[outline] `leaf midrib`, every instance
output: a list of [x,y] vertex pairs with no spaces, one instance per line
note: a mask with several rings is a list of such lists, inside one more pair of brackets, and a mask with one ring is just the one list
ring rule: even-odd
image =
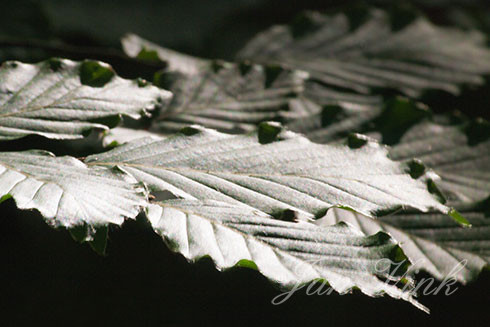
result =
[[[191,172],[214,175],[225,174],[229,174],[241,176],[258,177],[258,178],[265,177],[289,177],[310,178],[312,176],[289,173],[291,174],[266,174],[254,173],[230,171],[223,171],[203,170],[192,168],[187,168],[159,166],[155,165],[140,164],[136,164],[121,162],[101,162],[93,161],[84,163],[88,166],[125,166],[135,168],[159,169],[163,170],[167,170],[177,172]],[[325,178],[337,178],[364,183],[364,181],[358,179],[346,177],[335,175],[316,175]],[[407,174],[405,173],[382,174],[374,173],[372,174],[364,174],[364,176],[404,176]]]

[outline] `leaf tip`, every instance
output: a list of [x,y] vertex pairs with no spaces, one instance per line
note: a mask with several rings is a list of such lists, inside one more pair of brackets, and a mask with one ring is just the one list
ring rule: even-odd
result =
[[268,65],[264,67],[265,79],[265,88],[268,88],[272,86],[272,85],[276,80],[277,79],[284,69],[279,65]]
[[241,267],[251,269],[258,271],[259,269],[255,262],[245,259],[241,259],[243,260],[239,260],[235,265],[235,267]]
[[216,59],[211,62],[211,68],[214,73],[218,73],[220,71],[224,68],[226,67],[226,62],[222,60]]
[[98,254],[102,256],[106,256],[106,249],[108,237],[108,233],[109,225],[96,226],[90,226],[86,224],[81,224],[83,225],[78,225],[68,228],[69,233],[75,241],[81,243],[88,242],[89,246]]
[[280,133],[282,132],[283,128],[281,124],[277,122],[261,122],[258,127],[258,139],[261,144],[267,144],[276,141]]
[[432,195],[436,197],[437,200],[443,204],[447,203],[446,202],[446,199],[442,192],[441,192],[432,178],[428,178],[426,183],[427,185],[427,189]]
[[410,175],[413,179],[417,179],[426,173],[426,168],[422,161],[418,159],[415,158],[406,163],[407,167],[407,168],[406,172],[410,174]]
[[459,212],[453,208],[451,208],[448,213],[449,216],[455,220],[453,221],[455,221],[463,227],[467,228],[471,228],[472,226],[470,222],[462,215]]
[[179,133],[184,135],[187,136],[192,136],[201,133],[203,130],[203,128],[197,125],[190,125],[192,126],[187,126],[179,130]]
[[238,64],[238,68],[240,72],[241,76],[245,76],[251,70],[253,66],[250,61],[246,60],[244,60]]
[[97,61],[90,60],[86,60],[81,63],[80,69],[80,82],[84,85],[95,87],[102,87],[112,80],[115,75],[114,71],[110,65]]
[[55,72],[59,70],[63,67],[63,60],[59,58],[54,57],[47,60],[47,64],[51,70]]
[[370,138],[364,135],[356,133],[352,133],[348,135],[347,140],[347,145],[352,149],[357,149],[362,147],[369,143],[370,139]]
[[161,61],[158,55],[157,51],[148,49],[147,48],[143,46],[136,56],[137,59],[145,61],[155,62],[159,62]]
[[477,119],[473,120],[464,127],[464,131],[467,136],[469,145],[475,145],[482,142],[487,141],[490,137],[490,122],[482,118]]

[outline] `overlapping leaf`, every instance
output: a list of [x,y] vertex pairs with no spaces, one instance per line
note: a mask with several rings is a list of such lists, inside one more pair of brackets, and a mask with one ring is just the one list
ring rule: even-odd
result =
[[85,226],[89,228],[89,239],[96,227],[105,226],[111,223],[120,225],[125,217],[134,218],[146,203],[144,187],[132,177],[115,167],[89,167],[77,159],[70,157],[56,157],[48,152],[32,150],[24,152],[0,152],[0,199],[13,197],[19,209],[37,209],[51,225],[72,228]]
[[293,105],[297,104],[298,108],[305,113],[304,117],[290,121],[286,126],[291,130],[302,134],[315,143],[331,143],[341,141],[351,133],[360,133],[367,134],[373,130],[373,121],[381,115],[382,111],[382,107],[373,107],[355,106],[351,108],[347,108],[339,105],[329,105],[322,107],[315,103],[305,99],[298,99],[293,102]]
[[[357,94],[370,94],[375,89],[395,89],[411,97],[419,97],[424,90],[435,89],[457,94],[460,84],[479,84],[483,82],[481,75],[490,72],[490,53],[485,46],[485,39],[483,35],[475,31],[466,32],[455,29],[437,27],[424,18],[418,18],[401,29],[393,29],[390,14],[380,10],[370,10],[359,24],[351,20],[344,14],[327,16],[312,12],[307,13],[290,26],[276,26],[260,34],[250,42],[237,56],[241,59],[249,59],[256,62],[278,63],[291,68],[304,70],[310,73],[312,78],[325,86],[326,98],[335,98],[334,90],[342,90]],[[349,102],[357,102],[350,98]]]
[[277,66],[266,65],[262,66],[245,63],[238,64],[219,61],[214,61],[195,58],[160,47],[135,35],[128,35],[121,40],[127,55],[143,59],[152,59],[164,61],[168,64],[167,70],[155,75],[155,84],[171,91],[174,95],[170,104],[156,120],[152,126],[151,130],[158,133],[167,134],[175,132],[186,126],[197,124],[225,132],[235,133],[253,130],[261,121],[283,121],[292,117],[305,115],[301,112],[292,112],[300,106],[290,107],[290,98],[295,98],[304,90],[304,82],[307,77],[305,72],[285,70]]
[[325,107],[321,114],[311,115],[305,118],[291,122],[288,127],[295,131],[304,133],[312,141],[320,143],[328,143],[337,142],[353,132],[363,133],[393,145],[389,150],[391,159],[398,161],[409,161],[415,158],[421,160],[425,166],[435,171],[442,178],[436,183],[450,200],[469,202],[480,201],[490,196],[490,127],[486,121],[482,120],[451,122],[444,116],[434,115],[422,105],[398,98],[387,103],[384,108],[375,110],[354,110],[350,112],[346,109],[337,106]]
[[53,59],[37,64],[25,64],[18,62],[5,62],[0,69],[0,140],[6,140],[18,138],[31,134],[38,134],[49,138],[64,139],[80,138],[90,130],[94,128],[106,128],[115,124],[113,118],[125,115],[136,119],[146,114],[160,101],[170,99],[170,93],[166,91],[134,81],[125,80],[116,76],[111,67],[103,63],[92,61],[77,62],[61,59]]
[[[288,124],[288,128],[296,132],[303,134],[316,143],[326,143],[337,142],[344,139],[351,133],[361,133],[380,140],[384,143],[390,145],[397,144],[405,133],[414,125],[425,119],[429,119],[433,116],[431,111],[425,105],[400,97],[396,97],[385,101],[383,105],[374,107],[352,106],[351,107],[335,105],[325,106],[321,108],[318,106],[308,112],[311,112],[300,119],[293,120]],[[304,107],[304,103],[298,106]]]
[[324,218],[320,219],[316,223],[322,226],[335,224],[341,221],[348,223],[366,235],[371,235],[380,231],[388,232],[398,243],[414,266],[410,269],[417,270],[423,270],[442,280],[451,277],[463,283],[475,280],[483,268],[490,266],[490,220],[483,204],[453,204],[472,224],[472,228],[463,228],[445,215],[434,213],[407,212],[375,220],[360,214],[336,208],[329,210]]
[[[276,120],[283,120],[288,116],[294,116],[290,109],[289,103],[290,99],[303,91],[306,73],[286,70],[273,66],[264,66],[245,64],[234,64],[222,62],[214,62],[205,69],[191,75],[179,73],[162,73],[156,82],[175,94],[170,104],[155,121],[150,130],[166,134],[175,132],[188,125],[198,124],[221,131],[235,133],[253,130],[261,121]],[[171,80],[164,83],[160,80],[163,79]]]
[[278,217],[291,210],[297,214],[299,219],[321,216],[332,206],[344,206],[373,217],[401,207],[410,207],[425,211],[432,208],[448,213],[449,209],[435,200],[426,188],[433,183],[425,174],[416,180],[411,178],[405,165],[396,163],[387,158],[387,150],[376,143],[368,142],[362,138],[353,141],[353,146],[361,148],[353,149],[345,145],[334,146],[314,144],[299,135],[281,130],[279,126],[272,124],[262,124],[257,133],[235,136],[197,127],[187,128],[181,133],[163,140],[144,138],[127,143],[108,152],[88,157],[86,162],[90,165],[119,166],[139,180],[144,182],[154,191],[168,191],[179,197],[188,199],[213,200],[255,208]]
[[419,159],[428,167],[432,168],[442,179],[436,183],[450,200],[468,202],[482,201],[490,196],[490,141],[489,137],[490,127],[486,121],[476,121],[463,124],[447,126],[429,122],[423,122],[414,126],[401,138],[400,142],[390,150],[390,157],[398,161],[410,159],[415,157]]
[[386,293],[393,297],[407,300],[423,310],[427,310],[413,299],[410,291],[402,290],[379,279],[394,278],[385,264],[397,261],[398,247],[385,233],[378,233],[368,237],[360,236],[359,232],[342,224],[326,227],[319,227],[307,222],[297,223],[277,220],[259,211],[221,202],[188,200],[171,200],[150,206],[148,216],[155,231],[160,234],[173,250],[181,253],[188,259],[193,261],[205,256],[210,256],[220,270],[239,265],[253,266],[263,274],[283,287],[294,288],[315,280],[327,281],[329,286],[339,293],[346,293],[357,287],[367,295],[374,296]]

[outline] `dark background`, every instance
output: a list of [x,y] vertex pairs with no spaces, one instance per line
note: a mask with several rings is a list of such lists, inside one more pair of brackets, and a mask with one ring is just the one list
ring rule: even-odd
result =
[[0,279],[0,325],[5,326],[24,326],[56,324],[71,326],[132,326],[192,323],[196,324],[213,323],[236,325],[262,325],[275,322],[290,326],[322,325],[326,326],[389,325],[426,325],[440,323],[449,326],[487,326],[490,322],[488,313],[490,273],[485,271],[476,282],[465,286],[458,285],[459,289],[451,296],[438,295],[421,297],[420,301],[431,309],[430,316],[406,302],[387,297],[372,299],[358,292],[346,295],[307,296],[302,289],[280,306],[271,305],[271,300],[281,293],[256,271],[239,268],[220,273],[214,267],[210,260],[202,260],[195,264],[188,264],[183,257],[168,250],[160,239],[142,219],[127,222],[120,228],[111,228],[107,257],[98,256],[86,245],[76,244],[66,231],[57,231],[47,226],[36,212],[18,213],[12,200],[2,204],[0,255],[1,264]]
[[[10,199],[0,205],[0,326],[24,326],[58,324],[78,326],[121,325],[205,324],[210,322],[235,325],[259,325],[275,322],[285,324],[350,326],[356,324],[428,324],[443,323],[451,325],[484,326],[490,323],[488,312],[490,273],[485,271],[476,283],[462,287],[452,296],[425,296],[419,300],[433,311],[430,316],[407,303],[387,298],[372,299],[357,292],[351,295],[307,296],[301,290],[284,304],[275,307],[269,302],[280,292],[257,272],[239,268],[221,273],[216,271],[211,261],[205,259],[195,264],[188,264],[182,256],[170,252],[143,219],[127,222],[121,227],[111,227],[107,257],[98,256],[86,245],[81,245],[73,241],[67,231],[51,229],[37,212],[18,211]],[[120,51],[119,38],[127,32],[132,32],[167,47],[208,58],[232,59],[236,51],[253,35],[273,24],[286,23],[303,9],[318,9],[329,12],[351,9],[363,4],[358,1],[202,0],[180,1],[134,1],[53,0],[49,1],[0,1],[0,60],[15,59],[34,62],[53,55],[79,59],[87,57],[109,61],[121,75],[132,78],[141,71],[128,66],[116,53]],[[421,12],[437,23],[490,31],[490,13],[487,1],[430,1],[394,2],[378,0],[369,3],[393,10]],[[423,100],[440,113],[458,109],[470,117],[489,117],[489,86],[464,90],[460,98],[442,94],[427,94]],[[0,144],[0,150],[40,147],[62,154],[67,153],[69,142],[49,141],[36,137],[29,137],[20,141]],[[78,154],[83,155],[86,148],[77,148]],[[56,45],[47,49],[41,46],[49,43]]]

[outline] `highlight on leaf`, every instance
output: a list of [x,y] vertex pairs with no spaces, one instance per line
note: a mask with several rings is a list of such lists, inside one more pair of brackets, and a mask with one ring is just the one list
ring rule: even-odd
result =
[[95,61],[76,62],[65,59],[54,58],[37,64],[28,64],[12,61],[3,63],[0,69],[0,140],[10,140],[33,134],[56,139],[72,139],[81,138],[95,128],[104,130],[114,126],[120,116],[126,116],[137,119],[147,115],[158,105],[162,105],[170,99],[171,93],[153,86],[141,86],[135,81],[126,80],[116,76],[112,68],[106,64]]
[[451,203],[471,224],[471,228],[464,228],[459,224],[446,215],[435,212],[424,213],[413,211],[405,211],[386,217],[382,217],[376,220],[354,212],[336,208],[329,210],[325,216],[314,223],[320,226],[334,225],[343,221],[366,235],[370,235],[382,231],[387,233],[396,240],[413,265],[410,269],[412,275],[422,269],[440,280],[452,278],[464,284],[475,280],[483,269],[490,266],[490,220],[486,212],[488,205],[483,202],[477,203]]
[[386,293],[390,296],[408,301],[424,311],[429,310],[416,301],[410,291],[385,282],[386,278],[399,281],[400,277],[387,270],[380,269],[379,261],[396,262],[398,245],[385,234],[380,232],[370,236],[361,236],[358,231],[343,224],[325,227],[319,227],[307,222],[293,222],[281,221],[259,211],[227,203],[215,201],[180,200],[170,200],[150,205],[148,209],[148,217],[154,229],[174,251],[179,252],[190,261],[195,261],[205,256],[210,256],[220,270],[230,268],[245,261],[283,288],[290,289],[315,280],[324,280],[337,292],[344,294],[350,292],[355,288],[370,296],[378,296]]
[[375,142],[369,142],[357,149],[352,149],[345,145],[322,145],[313,143],[301,136],[286,130],[280,132],[274,131],[275,141],[261,144],[259,132],[242,135],[231,135],[195,126],[192,133],[180,133],[162,140],[144,138],[132,141],[107,152],[90,156],[84,161],[91,166],[118,166],[148,186],[151,191],[168,191],[179,197],[187,199],[213,200],[252,207],[274,216],[289,208],[311,219],[322,216],[327,209],[339,205],[347,207],[370,216],[375,216],[382,212],[389,212],[401,206],[415,208],[424,211],[435,209],[445,213],[450,209],[437,201],[429,191],[428,184],[433,176],[427,175],[414,179],[405,170],[405,165],[389,160],[387,149]]
[[83,234],[75,231],[81,241],[92,240],[98,228],[112,224],[121,225],[125,218],[134,218],[147,203],[145,187],[127,173],[116,167],[91,167],[72,157],[55,157],[51,152],[31,150],[22,152],[0,152],[0,198],[4,199],[12,197],[19,209],[37,209],[45,219],[47,223],[55,227],[63,227],[70,229],[84,230]]

